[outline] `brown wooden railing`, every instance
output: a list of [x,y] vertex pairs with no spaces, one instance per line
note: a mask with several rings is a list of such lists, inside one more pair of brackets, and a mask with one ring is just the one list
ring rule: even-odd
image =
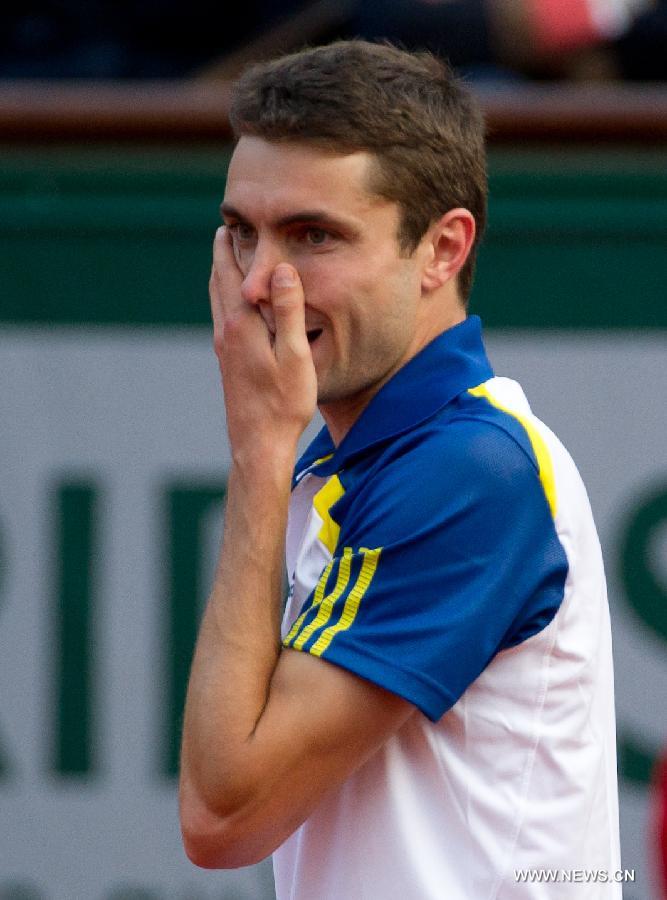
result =
[[[230,81],[194,81],[125,83],[36,81],[0,82],[0,142],[52,143],[59,140],[85,143],[111,141],[196,141],[231,138],[228,117]],[[526,142],[630,143],[640,145],[667,145],[667,86],[623,84],[563,84],[559,83],[476,89],[486,112],[491,144]]]

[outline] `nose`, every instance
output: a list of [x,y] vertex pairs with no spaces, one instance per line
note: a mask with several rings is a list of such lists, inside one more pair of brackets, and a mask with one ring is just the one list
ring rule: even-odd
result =
[[242,297],[249,303],[255,305],[270,301],[270,285],[272,272],[281,260],[276,250],[267,242],[259,239],[252,252],[244,255],[242,270],[245,274],[241,287]]

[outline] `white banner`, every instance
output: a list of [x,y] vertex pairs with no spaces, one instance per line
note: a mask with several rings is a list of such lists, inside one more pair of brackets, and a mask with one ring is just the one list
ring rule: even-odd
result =
[[[236,872],[197,871],[184,857],[178,830],[174,768],[178,727],[177,714],[197,604],[205,598],[217,545],[228,455],[218,373],[208,334],[200,330],[15,328],[0,334],[0,900],[263,900],[273,895],[268,864]],[[667,743],[667,631],[656,598],[667,602],[667,473],[665,410],[667,391],[667,343],[661,334],[493,333],[487,341],[496,372],[521,381],[534,409],[568,445],[588,487],[606,559],[613,619],[619,732],[628,735],[629,759],[649,755]],[[624,780],[621,794],[623,867],[636,869],[636,884],[626,887],[626,900],[657,898],[646,847],[647,791]],[[627,582],[637,585],[636,596],[629,597]]]

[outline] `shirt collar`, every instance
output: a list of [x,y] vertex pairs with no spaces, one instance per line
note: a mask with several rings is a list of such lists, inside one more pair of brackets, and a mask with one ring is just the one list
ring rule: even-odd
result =
[[482,343],[481,322],[478,316],[470,316],[462,322],[443,332],[398,370],[373,398],[353,425],[339,446],[335,447],[326,427],[322,429],[299,460],[296,467],[297,478],[314,465],[318,475],[327,476],[341,470],[352,458],[366,451],[374,445],[386,441],[412,429],[433,416],[462,392],[491,378],[494,374]]

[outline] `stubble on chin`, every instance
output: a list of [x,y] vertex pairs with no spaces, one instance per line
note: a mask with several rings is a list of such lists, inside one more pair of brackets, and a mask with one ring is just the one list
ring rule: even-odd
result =
[[317,400],[318,406],[324,406],[335,403],[342,403],[346,404],[361,401],[370,393],[371,397],[376,391],[375,387],[377,380],[361,376],[355,379],[349,376],[337,380],[332,378],[327,380],[318,379],[318,385]]

